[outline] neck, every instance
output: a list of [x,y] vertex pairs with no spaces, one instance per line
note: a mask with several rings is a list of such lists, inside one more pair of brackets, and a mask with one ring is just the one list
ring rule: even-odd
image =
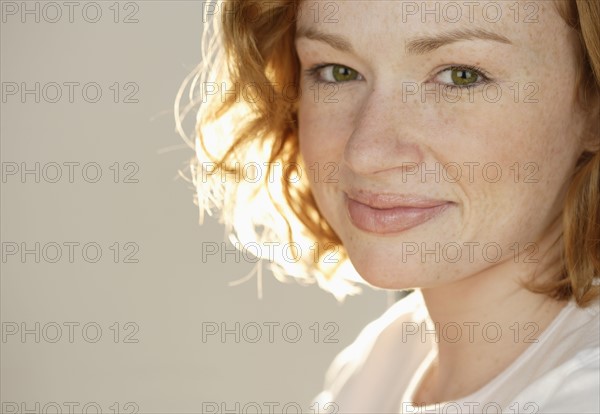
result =
[[533,258],[539,258],[539,263],[523,263],[523,259],[516,262],[513,257],[500,262],[484,271],[448,285],[421,290],[431,319],[434,323],[437,337],[438,355],[427,376],[427,380],[416,396],[415,402],[429,404],[461,398],[479,389],[510,365],[545,329],[567,303],[555,300],[546,295],[534,293],[523,287],[521,282],[535,275],[535,281],[548,280],[557,270],[559,263],[556,259],[558,248],[551,243],[557,236],[556,231],[552,231],[538,244],[539,250]]

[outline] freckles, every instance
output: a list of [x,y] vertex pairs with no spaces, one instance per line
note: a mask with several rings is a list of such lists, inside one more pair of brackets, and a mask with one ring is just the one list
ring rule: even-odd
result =
[[438,112],[438,116],[443,126],[448,127],[458,122],[457,121],[464,112],[464,108],[460,108],[460,105],[452,103],[439,108],[441,109]]

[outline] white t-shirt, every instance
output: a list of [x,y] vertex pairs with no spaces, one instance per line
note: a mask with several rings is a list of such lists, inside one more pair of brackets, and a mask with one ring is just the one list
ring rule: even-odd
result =
[[597,303],[585,308],[578,307],[574,301],[570,301],[550,324],[522,354],[490,382],[475,392],[459,400],[422,407],[414,405],[412,397],[423,375],[436,356],[437,348],[434,335],[425,332],[432,327],[421,293],[417,290],[407,297],[395,303],[380,317],[366,326],[353,343],[339,353],[327,371],[324,390],[313,401],[322,412],[357,413],[600,413],[600,307]]

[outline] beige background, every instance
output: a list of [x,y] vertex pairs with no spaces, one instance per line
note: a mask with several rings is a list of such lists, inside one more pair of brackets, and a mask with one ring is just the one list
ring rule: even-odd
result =
[[[61,101],[53,104],[28,94],[24,104],[19,94],[6,96],[1,108],[1,161],[5,173],[13,166],[40,164],[40,183],[34,175],[4,175],[1,192],[1,237],[5,254],[1,264],[1,317],[2,323],[0,399],[6,412],[15,407],[42,410],[53,402],[69,413],[69,403],[79,413],[85,404],[96,404],[105,412],[200,412],[205,402],[227,403],[228,410],[254,401],[268,412],[265,402],[295,403],[308,412],[310,399],[321,390],[324,372],[336,353],[353,340],[362,327],[382,313],[387,305],[387,293],[369,289],[340,306],[331,295],[315,287],[280,283],[266,272],[263,300],[257,299],[255,279],[234,288],[227,284],[243,276],[253,267],[250,263],[213,257],[203,264],[200,252],[203,241],[223,242],[223,228],[213,220],[200,227],[191,185],[175,177],[193,155],[174,131],[172,106],[179,84],[200,59],[201,1],[155,1],[119,2],[119,23],[114,23],[114,1],[100,2],[102,16],[96,24],[84,21],[82,10],[89,2],[78,2],[71,24],[66,6],[62,6],[63,18],[51,24],[56,12],[40,3],[40,23],[35,23],[35,15],[12,15],[5,11],[22,2],[2,2],[1,45],[1,80],[5,92],[12,83],[43,86],[53,82],[97,82],[103,95],[98,103],[84,102],[80,87],[75,89],[74,102],[70,104],[65,85]],[[229,335],[225,344],[216,335],[202,341],[202,327],[205,322],[263,325],[263,338],[254,344]],[[81,165],[96,161],[103,175],[95,184],[83,179]],[[81,246],[96,242],[103,250],[97,264],[84,261]],[[294,343],[284,340],[280,327],[291,322],[302,328],[301,339]],[[12,245],[31,247],[40,242],[40,264],[33,255],[7,254]],[[123,103],[126,82],[138,84],[137,103]],[[10,335],[10,330],[24,323],[29,330],[39,323],[39,344],[35,333]],[[138,166],[134,183],[123,183],[128,161]],[[327,322],[336,323],[335,343],[324,343]],[[273,343],[268,343],[265,322],[278,322]],[[138,263],[123,263],[125,255],[136,246]],[[55,183],[48,182],[55,176],[52,162],[62,166],[63,177]],[[55,253],[52,242],[62,245],[62,257],[55,263],[49,263]],[[65,162],[79,163],[70,184]],[[66,242],[79,243],[70,264]],[[119,81],[120,95],[116,104],[110,86]],[[121,22],[134,8],[137,24]],[[311,327],[318,322],[321,336],[315,344]],[[114,263],[114,242],[120,242],[118,263]],[[94,343],[95,327],[102,329],[102,337]],[[114,183],[114,164],[119,163],[120,175]],[[53,99],[55,90],[47,86],[46,98]],[[63,335],[53,344],[57,324]],[[73,328],[72,343],[69,338],[69,322]],[[91,5],[86,16],[95,16]],[[26,3],[33,10],[35,1]]]

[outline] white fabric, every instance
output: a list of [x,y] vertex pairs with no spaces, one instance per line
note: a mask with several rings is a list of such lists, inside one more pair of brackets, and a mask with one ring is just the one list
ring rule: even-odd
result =
[[538,342],[530,344],[520,356],[494,379],[477,391],[459,400],[423,407],[411,404],[412,396],[422,376],[437,353],[433,334],[428,334],[423,341],[420,334],[410,334],[415,326],[432,327],[421,294],[418,290],[391,306],[381,317],[366,326],[353,343],[340,352],[327,371],[324,390],[313,400],[319,408],[333,402],[339,413],[531,413],[600,413],[600,307],[596,304],[582,309],[571,300],[544,331],[538,337]]

